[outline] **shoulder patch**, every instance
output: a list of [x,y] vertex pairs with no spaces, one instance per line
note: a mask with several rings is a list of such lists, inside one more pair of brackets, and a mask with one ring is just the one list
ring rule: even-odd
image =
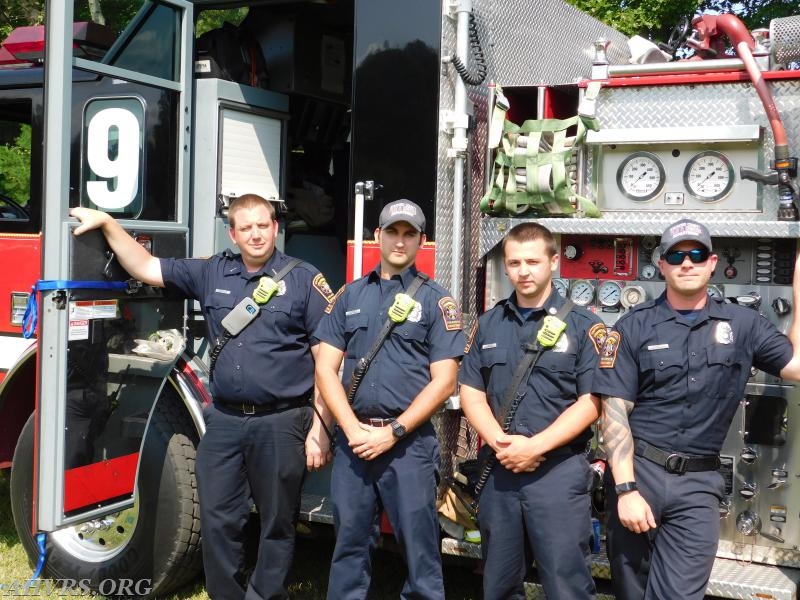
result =
[[604,345],[607,335],[607,330],[604,323],[595,323],[588,331],[587,333],[593,344],[596,352],[599,355],[604,347]]
[[345,285],[342,285],[329,302],[328,306],[327,306],[324,311],[327,315],[331,313],[336,303],[339,298],[343,293],[345,289]]
[[438,305],[443,317],[445,329],[449,331],[456,331],[462,329],[461,313],[456,303],[453,298],[447,296],[442,298],[438,301]]
[[467,337],[467,342],[465,346],[464,353],[465,355],[468,354],[471,348],[476,334],[478,330],[478,321],[479,320],[475,319],[470,329],[470,333]]
[[599,367],[608,369],[613,368],[617,355],[621,338],[621,334],[617,331],[613,330],[611,331],[607,331],[602,350],[599,363]]
[[313,288],[330,304],[334,298],[334,294],[324,276],[322,273],[318,273],[314,278],[312,282]]

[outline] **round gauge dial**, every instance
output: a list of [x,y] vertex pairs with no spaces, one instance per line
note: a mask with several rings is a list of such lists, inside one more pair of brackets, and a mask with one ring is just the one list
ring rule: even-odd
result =
[[655,155],[648,152],[635,152],[626,157],[620,165],[617,171],[617,183],[620,190],[626,197],[636,201],[646,201],[656,197],[663,187],[665,179],[665,172],[662,163]]
[[647,264],[642,266],[641,273],[641,277],[646,280],[650,280],[656,277],[658,271],[656,267],[652,264]]
[[563,251],[564,257],[568,260],[574,260],[578,258],[581,254],[580,250],[576,245],[570,244],[565,247]]
[[656,246],[652,251],[650,256],[650,260],[652,265],[658,267],[661,256],[661,251],[659,246]]
[[586,306],[590,304],[594,297],[595,285],[590,281],[585,279],[581,279],[573,282],[570,292],[570,299],[577,305],[582,306]]
[[701,201],[708,202],[720,200],[729,194],[733,187],[735,178],[733,166],[730,161],[724,154],[714,151],[705,151],[694,156],[688,163],[684,172],[684,183],[690,194]]
[[605,281],[599,286],[597,294],[598,300],[601,305],[608,308],[615,307],[620,303],[622,292],[622,285],[616,281]]
[[568,284],[566,280],[554,278],[552,281],[554,287],[557,293],[563,298],[567,298],[568,292]]
[[627,308],[637,305],[643,302],[647,299],[645,290],[641,286],[631,285],[624,288],[622,293],[621,302],[622,305]]

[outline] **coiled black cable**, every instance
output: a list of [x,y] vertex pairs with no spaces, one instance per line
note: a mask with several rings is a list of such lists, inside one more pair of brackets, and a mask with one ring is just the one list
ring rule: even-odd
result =
[[476,66],[476,70],[475,74],[471,74],[460,58],[454,54],[451,59],[453,65],[465,84],[470,85],[479,85],[485,80],[487,73],[486,59],[481,46],[477,31],[477,27],[474,13],[471,12],[469,18],[469,31],[470,53]]

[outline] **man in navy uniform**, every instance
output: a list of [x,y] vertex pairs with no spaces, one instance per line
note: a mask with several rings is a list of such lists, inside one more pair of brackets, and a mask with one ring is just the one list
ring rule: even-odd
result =
[[[347,394],[357,361],[365,356],[376,341],[389,312],[419,275],[414,263],[418,250],[425,241],[425,218],[419,206],[407,200],[398,200],[383,207],[374,237],[380,246],[381,261],[372,272],[341,289],[332,307],[315,332],[320,341],[316,370],[319,389],[339,425],[330,487],[337,535],[327,594],[329,600],[365,599],[370,582],[372,553],[378,539],[381,510],[385,509],[408,566],[408,576],[401,597],[432,600],[444,598],[438,520],[435,506],[439,453],[437,438],[429,419],[455,390],[458,362],[465,349],[459,308],[445,290],[430,280],[425,280],[413,296],[413,309],[390,332],[361,382],[351,406]],[[344,358],[344,386],[337,374]]]
[[[204,566],[208,593],[215,600],[288,598],[286,586],[294,548],[296,515],[305,468],[317,469],[330,459],[330,446],[319,417],[331,420],[320,397],[314,397],[314,358],[317,340],[311,335],[333,295],[320,271],[306,263],[300,263],[280,280],[274,296],[260,306],[259,316],[227,343],[218,356],[210,388],[215,401],[203,409],[207,429],[198,447],[196,468],[201,517]],[[206,259],[157,258],[148,253],[109,214],[80,207],[69,212],[83,223],[75,231],[76,236],[99,227],[127,273],[149,285],[172,288],[188,298],[200,300],[209,339],[213,342],[223,335],[221,322],[243,298],[252,296],[262,278],[276,275],[291,259],[275,248],[278,226],[272,204],[258,195],[248,194],[232,200],[229,211],[229,236],[241,253],[224,252]],[[244,571],[245,528],[250,516],[251,497],[259,511],[261,527],[258,559],[248,584]]]
[[559,264],[556,242],[550,230],[530,221],[513,227],[502,242],[504,266],[515,292],[480,317],[459,376],[462,410],[485,443],[496,453],[497,462],[486,484],[479,502],[479,519],[484,565],[484,599],[525,599],[523,583],[528,563],[525,543],[533,552],[540,581],[549,600],[575,600],[595,597],[595,587],[590,570],[591,505],[590,494],[593,478],[586,454],[592,424],[600,415],[600,400],[589,392],[599,350],[597,340],[606,328],[600,319],[586,309],[574,307],[563,319],[567,326],[552,348],[542,351],[529,378],[512,394],[525,393],[508,433],[504,433],[500,423],[515,372],[523,360],[524,346],[535,341],[545,315],[555,315],[566,301],[554,289],[551,279]]
[[[667,227],[661,238],[659,266],[667,287],[659,298],[636,307],[620,318],[613,331],[608,332],[592,388],[603,399],[602,429],[613,480],[607,487],[608,549],[615,595],[622,600],[678,598],[685,600],[700,600],[704,596],[719,540],[719,502],[724,494],[724,480],[718,470],[720,450],[744,392],[752,366],[785,379],[800,380],[800,311],[795,309],[788,339],[755,310],[708,297],[707,285],[718,262],[707,227],[685,218]],[[796,264],[793,285],[794,308],[800,307],[800,272]]]

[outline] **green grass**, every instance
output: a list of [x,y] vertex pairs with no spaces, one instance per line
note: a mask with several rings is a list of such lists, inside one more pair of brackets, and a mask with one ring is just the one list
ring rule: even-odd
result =
[[[334,541],[327,535],[321,535],[314,538],[298,538],[294,562],[290,575],[290,595],[292,599],[303,600],[324,599]],[[15,531],[10,507],[9,490],[10,471],[0,471],[0,582],[25,581],[33,574],[33,566],[29,562]],[[403,560],[394,552],[379,549],[374,556],[372,584],[368,600],[382,600],[398,598],[404,581],[406,570]],[[481,577],[473,571],[473,567],[458,565],[447,565],[445,569],[446,597],[450,600],[478,600],[481,596]],[[168,600],[210,600],[201,580],[171,596]]]

